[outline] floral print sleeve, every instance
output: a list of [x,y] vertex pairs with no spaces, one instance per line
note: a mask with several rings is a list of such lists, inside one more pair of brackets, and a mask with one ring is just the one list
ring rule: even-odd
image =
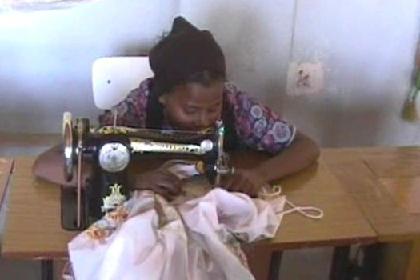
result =
[[250,148],[271,153],[274,154],[279,152],[290,145],[294,139],[297,128],[283,120],[274,112],[267,107],[259,103],[255,100],[247,96],[244,92],[239,90],[237,87],[230,83],[226,83],[225,88],[227,97],[233,108],[234,112],[235,126],[238,137],[244,144]]
[[107,110],[99,116],[99,123],[101,126],[108,125],[113,125],[114,117],[113,111],[116,110],[117,114],[117,125],[130,126],[128,127],[144,128],[146,125],[146,110],[147,102],[150,91],[150,87],[151,79],[147,79],[140,83],[139,87],[131,91],[127,97],[121,102],[115,106],[114,106],[112,110]]

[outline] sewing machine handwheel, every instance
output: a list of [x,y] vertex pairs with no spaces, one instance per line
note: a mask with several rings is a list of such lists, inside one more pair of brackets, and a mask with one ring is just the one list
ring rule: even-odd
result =
[[75,149],[73,144],[74,142],[73,136],[72,119],[71,113],[67,112],[66,111],[63,115],[63,146],[64,164],[63,169],[64,167],[64,176],[67,181],[71,181],[73,177],[74,164],[75,154]]
[[84,148],[86,144],[86,138],[87,140],[90,129],[90,123],[88,118],[78,118],[74,121],[76,121],[76,126],[77,130],[76,141],[81,143]]

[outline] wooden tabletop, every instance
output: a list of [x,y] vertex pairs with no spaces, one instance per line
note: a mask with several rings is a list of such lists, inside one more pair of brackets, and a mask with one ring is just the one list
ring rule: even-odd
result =
[[[388,263],[388,267],[395,267],[395,263],[405,263],[403,270],[398,271],[392,279],[420,279],[420,166],[420,147],[377,147],[370,148],[325,149],[322,156],[336,176],[353,197],[366,218],[370,223],[378,236],[378,241],[388,244],[389,252],[384,252]],[[411,244],[409,251],[392,244],[400,244],[404,240]],[[388,277],[391,273],[385,272]]]
[[287,199],[298,205],[307,205],[319,207],[324,211],[324,217],[320,220],[312,220],[298,214],[286,215],[275,238],[267,243],[273,248],[284,249],[288,249],[313,246],[338,246],[359,243],[359,244],[376,242],[376,235],[352,199],[331,172],[328,167],[322,160],[316,165],[298,174],[282,180],[281,184]]
[[[325,245],[341,245],[355,243],[368,243],[376,241],[376,235],[352,199],[331,172],[325,162],[322,161],[295,175],[280,181],[289,200],[299,205],[309,205],[318,207],[324,210],[324,217],[320,220],[312,220],[295,213],[284,216],[277,235],[273,240],[264,242],[262,244],[278,249],[294,248]],[[2,256],[12,258],[54,258],[66,256],[66,244],[76,233],[62,230],[60,222],[60,191],[57,186],[34,179],[31,173],[31,168],[34,158],[15,158],[15,171],[12,179],[5,230],[3,238]]]
[[323,159],[344,186],[353,197],[378,235],[379,241],[388,242],[406,241],[420,238],[420,147],[379,147],[376,148],[324,149],[322,155]]
[[2,257],[39,259],[46,258],[58,258],[63,256],[66,249],[67,242],[77,233],[63,230],[61,227],[60,204],[60,191],[57,186],[41,181],[36,180],[32,175],[31,170],[34,158],[30,157],[24,158],[23,157],[15,159],[15,166],[13,175],[11,180],[9,197],[7,203],[6,223],[2,243]]

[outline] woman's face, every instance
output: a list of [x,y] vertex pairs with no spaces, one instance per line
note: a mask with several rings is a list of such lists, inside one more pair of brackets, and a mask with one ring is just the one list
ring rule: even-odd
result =
[[189,83],[185,85],[177,86],[169,93],[161,96],[159,100],[164,108],[164,114],[169,123],[174,129],[187,130],[199,130],[206,129],[213,126],[217,120],[220,120],[222,115],[223,101],[223,94],[224,82],[212,82],[209,86],[205,86],[199,83]]

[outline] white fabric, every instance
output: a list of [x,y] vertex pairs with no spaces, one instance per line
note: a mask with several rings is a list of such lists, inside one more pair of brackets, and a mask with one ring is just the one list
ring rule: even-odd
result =
[[[116,210],[110,213],[73,239],[68,245],[70,260],[76,280],[145,279],[149,280],[168,279],[210,279],[254,279],[248,268],[245,257],[239,243],[274,237],[284,214],[295,211],[312,218],[322,218],[322,211],[312,207],[296,207],[284,211],[286,204],[291,205],[282,194],[279,186],[268,192],[264,187],[261,195],[264,199],[252,199],[243,193],[231,193],[223,189],[217,188],[208,191],[201,183],[186,188],[187,194],[170,203],[150,191],[134,191],[132,198]],[[182,161],[171,161],[162,166],[183,179],[197,174],[194,163]],[[305,211],[316,211],[319,215],[307,213]]]
[[100,221],[102,228],[108,228],[111,233],[103,239],[92,239],[86,230],[70,242],[68,248],[75,278],[80,279],[211,279],[254,279],[247,267],[230,249],[230,244],[235,244],[235,237],[247,243],[262,238],[273,237],[280,223],[280,220],[269,203],[285,204],[284,196],[270,202],[258,199],[252,200],[246,194],[230,193],[221,189],[213,189],[203,197],[186,202],[176,208],[168,204],[164,199],[147,191],[137,192],[124,207],[129,216],[121,223],[108,217]]

